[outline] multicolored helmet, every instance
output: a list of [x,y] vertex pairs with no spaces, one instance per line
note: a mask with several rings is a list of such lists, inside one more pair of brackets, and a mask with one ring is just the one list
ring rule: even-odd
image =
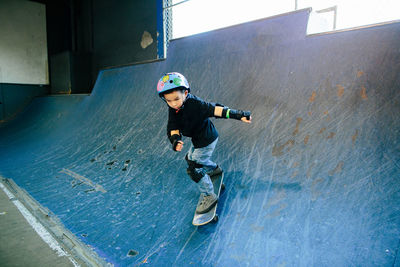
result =
[[172,91],[172,90],[181,88],[190,92],[190,89],[189,84],[187,80],[182,74],[176,72],[172,72],[164,75],[158,82],[157,87],[157,91],[160,97],[162,97],[165,92]]

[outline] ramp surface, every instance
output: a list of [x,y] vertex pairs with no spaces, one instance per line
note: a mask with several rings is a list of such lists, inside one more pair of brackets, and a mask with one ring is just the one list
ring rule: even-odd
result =
[[[400,227],[400,75],[400,23],[323,35],[305,36],[308,10],[298,12],[172,41],[166,61],[109,70],[100,73],[92,95],[81,98],[39,98],[20,119],[0,129],[0,174],[15,181],[43,205],[53,211],[70,230],[109,262],[119,266],[296,266],[399,266],[398,256]],[[218,206],[220,219],[217,224],[194,228],[191,223],[198,195],[196,187],[186,175],[184,156],[191,140],[185,139],[185,152],[173,153],[166,136],[167,106],[155,95],[156,83],[162,74],[171,71],[181,72],[190,80],[192,92],[206,100],[222,103],[233,108],[253,110],[253,123],[249,125],[233,120],[215,120],[221,137],[213,159],[224,168],[226,189]]]

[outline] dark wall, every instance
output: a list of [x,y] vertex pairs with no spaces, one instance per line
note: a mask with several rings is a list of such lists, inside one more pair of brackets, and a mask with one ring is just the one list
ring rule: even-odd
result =
[[48,86],[32,85],[28,85],[8,84],[0,83],[0,124],[4,122],[8,121],[12,119],[19,113],[31,102],[34,97],[46,95],[48,92]]
[[47,23],[50,65],[51,93],[55,94],[72,93],[90,93],[97,77],[98,71],[105,68],[121,66],[156,59],[157,55],[157,4],[162,2],[155,0],[138,0],[134,1],[128,0],[113,1],[101,0],[62,0],[58,1],[41,1],[46,4],[47,12]]
[[[118,1],[96,0],[93,7],[93,34],[94,56],[94,64],[97,69],[114,66],[119,66],[137,62],[155,59],[157,54],[156,39],[157,34],[156,11],[156,1],[140,0],[141,1],[122,0]],[[146,39],[146,35],[149,42],[145,43]],[[145,34],[146,31],[151,35]]]
[[[99,0],[39,0],[35,1],[46,5],[46,20],[50,83],[49,87],[30,86],[6,84],[0,85],[0,122],[11,118],[29,103],[28,97],[50,94],[71,94],[90,93],[96,80],[99,70],[106,68],[127,65],[157,59],[157,22],[160,8],[156,5],[162,5],[162,0],[121,0],[117,1]],[[36,93],[32,94],[32,88],[36,88]]]
[[92,46],[91,42],[92,38],[91,27],[91,13],[90,9],[92,1],[58,0],[60,1],[43,1],[46,5],[47,27],[48,45],[51,91],[52,94],[87,93],[90,91],[95,79],[93,73],[91,63]]
[[50,1],[48,2],[43,2],[46,6],[47,35],[48,51],[49,55],[55,55],[55,54],[70,50],[72,49],[71,43],[72,37],[71,22],[71,10],[70,1]]

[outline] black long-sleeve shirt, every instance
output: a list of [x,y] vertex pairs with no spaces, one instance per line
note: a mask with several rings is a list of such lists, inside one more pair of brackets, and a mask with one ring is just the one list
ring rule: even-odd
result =
[[172,130],[178,130],[184,136],[191,137],[194,148],[200,148],[205,147],[217,139],[218,133],[214,125],[209,118],[214,116],[215,108],[215,104],[206,102],[200,98],[188,93],[183,106],[178,110],[169,107],[169,114],[167,128],[168,136],[170,136]]

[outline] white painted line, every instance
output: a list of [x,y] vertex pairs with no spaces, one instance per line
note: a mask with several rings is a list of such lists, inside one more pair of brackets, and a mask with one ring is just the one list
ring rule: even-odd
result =
[[55,251],[59,257],[65,256],[71,261],[73,265],[77,267],[80,266],[59,244],[53,237],[36,218],[32,215],[18,199],[16,199],[14,195],[4,186],[2,182],[0,182],[0,186],[5,193],[18,209],[27,221],[43,240],[45,242]]

